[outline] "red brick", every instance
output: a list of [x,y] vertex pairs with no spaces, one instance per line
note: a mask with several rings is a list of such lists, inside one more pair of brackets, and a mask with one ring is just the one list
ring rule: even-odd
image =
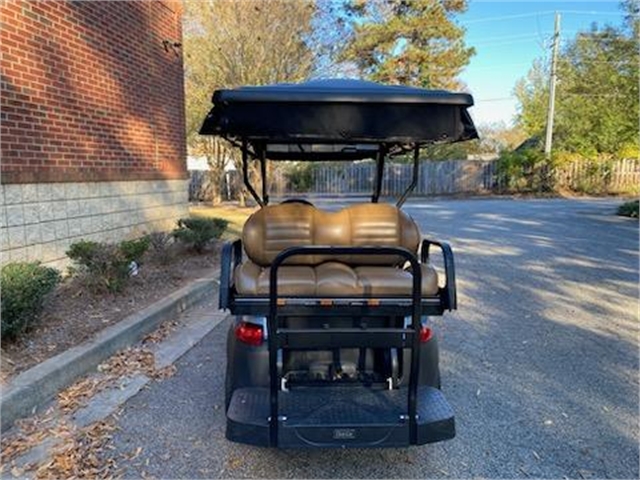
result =
[[[163,0],[150,3],[133,1],[115,2],[20,2],[9,0],[0,3],[0,15],[4,21],[0,33],[3,79],[0,89],[0,106],[3,113],[0,144],[3,158],[1,169],[3,183],[29,182],[177,178],[184,178],[185,135],[182,61],[164,52],[160,39],[169,38],[181,39],[179,16],[182,12],[181,2]],[[138,124],[142,118],[149,127],[131,132],[128,125]]]

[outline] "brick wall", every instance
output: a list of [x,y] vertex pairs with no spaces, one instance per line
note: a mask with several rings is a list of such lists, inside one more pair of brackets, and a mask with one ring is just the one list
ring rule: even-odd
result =
[[21,183],[172,179],[186,179],[184,113],[183,65],[180,48],[166,50],[162,41],[181,42],[181,3],[174,1],[66,1],[3,0],[0,4],[1,85],[0,98],[1,113],[2,183]]
[[182,51],[178,48],[165,48],[163,41],[181,43],[182,3],[174,0],[131,1],[1,0],[0,5],[0,134],[0,263],[37,260],[62,268],[67,262],[65,252],[70,244],[82,239],[106,242],[115,242],[155,230],[171,230],[177,218],[188,215]]

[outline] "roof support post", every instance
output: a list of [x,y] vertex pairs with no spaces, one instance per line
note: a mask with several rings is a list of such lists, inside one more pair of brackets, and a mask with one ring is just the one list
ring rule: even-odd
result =
[[260,156],[261,167],[262,185],[262,197],[264,205],[263,206],[268,204],[269,200],[268,191],[267,170],[266,149],[266,145],[262,150]]
[[381,191],[384,169],[384,164],[386,153],[383,146],[381,146],[376,156],[376,181],[372,198],[372,203],[378,203]]
[[252,196],[255,200],[261,207],[265,207],[265,202],[260,197],[256,191],[253,187],[250,182],[248,171],[248,147],[247,140],[243,138],[242,143],[242,157],[243,179],[244,183],[247,189]]
[[417,185],[418,181],[419,171],[419,154],[420,146],[417,142],[414,149],[413,166],[413,176],[411,184],[407,188],[395,205],[400,208],[405,202],[408,197],[413,191]]

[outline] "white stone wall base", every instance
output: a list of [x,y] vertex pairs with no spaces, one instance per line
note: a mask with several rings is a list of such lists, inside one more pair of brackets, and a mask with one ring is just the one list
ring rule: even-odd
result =
[[22,184],[0,185],[0,263],[38,261],[62,269],[69,264],[65,253],[71,244],[83,239],[101,242],[116,242],[137,237],[153,231],[169,231],[175,228],[177,219],[188,216],[188,180],[153,180],[148,181]]

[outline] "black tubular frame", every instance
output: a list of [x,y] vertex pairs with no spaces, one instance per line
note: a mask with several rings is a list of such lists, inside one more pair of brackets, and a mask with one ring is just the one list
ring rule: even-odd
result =
[[[243,181],[247,189],[252,196],[258,204],[262,207],[266,205],[265,201],[259,195],[251,183],[249,178],[248,169],[248,149],[247,140],[243,138],[241,152],[242,150],[242,157]],[[263,189],[266,184],[266,180],[263,176]],[[264,159],[261,159],[264,166]]]
[[242,257],[242,243],[240,239],[230,242],[224,243],[221,253],[221,263],[219,297],[219,309],[226,309],[230,308],[229,302],[231,295],[231,279],[236,268],[241,263]]
[[[267,172],[267,149],[265,144],[260,149],[253,145],[253,151],[249,149],[249,144],[247,138],[242,138],[241,143],[231,138],[223,137],[233,145],[241,149],[242,155],[242,164],[243,182],[248,191],[260,207],[266,206],[269,202]],[[371,199],[371,203],[378,203],[381,194],[384,172],[384,167],[387,157],[390,152],[390,148],[387,144],[381,143],[375,157],[376,167],[376,174],[374,184],[374,190]],[[396,206],[400,208],[415,189],[418,183],[419,177],[419,154],[422,143],[415,143],[412,148],[413,152],[413,160],[412,181],[397,201]],[[250,180],[248,171],[249,155],[260,162],[260,169],[262,180],[262,195],[258,194]],[[409,148],[400,150],[403,152],[409,151]]]
[[[301,332],[280,330],[278,326],[278,309],[277,276],[278,270],[287,259],[294,256],[307,255],[397,255],[410,263],[413,278],[412,291],[412,320],[411,329],[404,329],[404,333],[396,329],[388,329],[388,333],[394,336],[393,342],[387,342],[394,347],[403,334],[409,337],[411,348],[411,368],[409,377],[408,396],[408,405],[410,444],[417,444],[417,391],[420,344],[421,312],[420,308],[422,276],[419,262],[416,256],[407,249],[398,247],[341,247],[319,246],[305,246],[303,247],[292,247],[284,250],[276,256],[271,265],[270,276],[268,328],[269,369],[270,375],[270,414],[269,419],[270,445],[276,448],[278,441],[278,424],[279,420],[278,397],[280,386],[278,375],[277,360],[279,348],[286,347],[286,335],[299,335]],[[353,333],[358,332],[361,337],[373,337],[384,332],[383,328],[372,331],[352,329],[340,329],[343,335],[349,330],[350,336],[353,341]],[[319,331],[308,330],[307,335],[315,333],[321,335]],[[345,339],[344,344],[355,343]]]
[[443,308],[450,311],[457,309],[457,293],[455,283],[455,268],[453,252],[449,244],[445,242],[441,242],[430,239],[423,239],[421,247],[421,262],[425,263],[429,261],[430,247],[432,245],[438,246],[442,251],[445,270],[445,284],[441,291],[441,298],[443,302]]
[[386,153],[384,149],[386,147],[381,146],[376,156],[376,176],[374,188],[374,192],[372,196],[371,203],[378,203],[379,198],[381,193]]
[[268,205],[269,201],[268,189],[267,168],[266,152],[266,148],[261,150],[260,161],[261,166],[262,194],[263,206]]
[[403,205],[408,197],[413,191],[418,184],[419,170],[419,157],[420,145],[416,144],[414,148],[413,163],[413,170],[412,181],[405,191],[403,193],[396,203],[396,205],[399,209]]

